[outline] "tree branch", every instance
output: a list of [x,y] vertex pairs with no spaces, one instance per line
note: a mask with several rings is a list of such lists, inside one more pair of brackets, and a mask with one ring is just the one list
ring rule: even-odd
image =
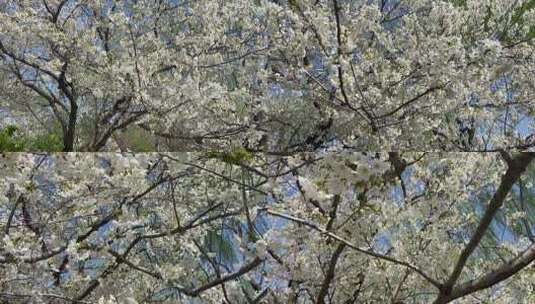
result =
[[320,227],[315,224],[302,219],[285,214],[274,211],[267,208],[261,209],[260,210],[265,212],[270,215],[286,219],[311,228],[321,233],[326,236],[334,239],[346,245],[350,248],[361,253],[383,260],[399,265],[406,267],[416,272],[423,278],[434,286],[441,290],[442,284],[431,277],[421,270],[415,266],[407,262],[397,260],[397,259],[365,249],[361,248],[337,235],[326,230]]
[[342,253],[346,246],[344,243],[340,243],[331,257],[327,272],[325,276],[319,292],[317,297],[316,304],[325,304],[325,297],[327,296],[331,283],[335,277],[335,273],[336,265]]
[[477,228],[469,242],[463,250],[456,264],[452,273],[447,281],[444,285],[439,298],[448,296],[459,277],[468,259],[478,245],[491,224],[492,221],[495,215],[502,206],[506,197],[510,191],[514,183],[518,181],[518,180],[533,158],[535,158],[535,154],[531,153],[521,153],[516,158],[509,160],[509,166],[506,172],[502,177],[500,185],[489,203],[486,211]]
[[225,275],[202,286],[198,287],[194,289],[188,289],[181,287],[177,287],[177,290],[189,296],[193,297],[197,297],[203,292],[207,290],[222,284],[228,281],[236,279],[245,274],[249,272],[255,268],[263,262],[263,259],[257,257],[249,263],[243,266],[237,271],[233,273]]
[[464,283],[453,289],[451,293],[446,297],[437,299],[434,303],[439,304],[447,303],[453,300],[490,287],[498,283],[507,279],[517,273],[530,264],[535,260],[535,243],[517,257],[507,263],[501,265],[499,268],[484,275],[478,279]]

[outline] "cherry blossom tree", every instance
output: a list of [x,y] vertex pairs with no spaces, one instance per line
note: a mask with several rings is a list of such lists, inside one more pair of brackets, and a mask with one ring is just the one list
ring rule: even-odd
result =
[[0,260],[0,303],[23,303],[248,303],[326,304],[331,303],[535,303],[535,165],[534,76],[535,0],[196,0],[7,0],[0,2]]
[[497,303],[529,303],[533,301],[534,218],[533,153],[454,154],[450,153],[301,153],[291,156],[270,156],[266,154],[249,154],[242,151],[230,153],[60,154],[3,154],[2,161],[0,219],[2,234],[0,250],[0,297],[9,303],[357,303],[450,303],[492,302]]
[[[395,0],[367,1],[328,0],[186,1],[173,0],[113,1],[52,0],[38,1],[7,0],[0,6],[0,66],[4,83],[13,93],[2,92],[2,104],[16,109],[13,114],[38,129],[59,133],[65,151],[137,150],[182,151],[245,147],[250,151],[290,152],[315,150],[334,145],[356,150],[398,150],[495,151],[500,148],[527,150],[533,146],[533,36],[533,1],[472,0],[466,1]],[[148,138],[149,148],[140,148],[130,142],[136,137]]]

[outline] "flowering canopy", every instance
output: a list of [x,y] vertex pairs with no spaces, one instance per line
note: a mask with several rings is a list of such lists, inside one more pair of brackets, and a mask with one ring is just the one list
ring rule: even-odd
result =
[[[36,1],[6,0],[0,6],[0,64],[2,89],[0,101],[22,124],[60,134],[64,150],[103,151],[117,143],[122,150],[180,151],[243,146],[252,151],[308,151],[332,145],[359,150],[408,150],[484,151],[502,148],[525,150],[534,145],[533,127],[534,95],[533,69],[534,1],[472,0],[391,0],[369,1],[325,0],[235,0],[229,1],[133,0],[111,1],[54,0]],[[136,137],[152,139],[140,144]]]
[[4,0],[0,2],[0,262],[0,303],[188,303],[286,303],[290,304],[365,303],[534,303],[535,285],[535,152],[535,89],[534,74],[535,0],[84,0]]
[[474,299],[496,303],[533,303],[534,271],[530,264],[534,259],[535,167],[529,166],[535,154],[480,154],[392,153],[299,154],[291,157],[259,154],[239,158],[235,155],[207,153],[127,154],[6,154],[2,156],[2,171],[6,173],[1,182],[0,220],[2,231],[0,251],[0,297],[11,303],[222,303],[301,303],[445,303],[455,300],[459,303],[473,303]]

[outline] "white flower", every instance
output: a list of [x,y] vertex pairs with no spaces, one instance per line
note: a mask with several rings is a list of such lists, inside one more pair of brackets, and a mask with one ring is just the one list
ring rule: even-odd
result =
[[70,242],[66,250],[67,253],[71,256],[76,256],[77,254],[78,248],[78,244],[74,240]]
[[103,297],[100,298],[98,302],[98,304],[116,304],[118,303],[116,299],[112,294],[109,298]]
[[15,246],[9,235],[6,234],[2,240],[4,245],[4,247],[8,252],[12,252],[15,251]]
[[267,254],[268,245],[264,239],[259,239],[255,244],[255,250],[258,257],[265,257]]
[[301,187],[307,198],[314,200],[319,200],[320,196],[317,188],[311,181],[304,177],[299,177],[299,183]]

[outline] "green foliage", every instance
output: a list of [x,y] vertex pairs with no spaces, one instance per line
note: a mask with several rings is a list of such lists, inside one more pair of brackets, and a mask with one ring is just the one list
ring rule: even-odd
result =
[[[520,27],[524,26],[525,21],[524,17],[526,13],[535,8],[535,0],[528,0],[521,5],[515,8],[511,13],[511,15],[507,14],[507,17],[511,16],[511,21],[506,28],[502,29],[501,34],[501,39],[508,43],[513,43],[518,40],[525,41],[530,41],[535,38],[535,25],[531,25],[529,28],[529,31],[526,36],[522,37],[516,37],[512,34],[508,32],[510,28],[517,26]],[[494,17],[492,12],[490,8],[491,7],[487,7],[487,13],[484,18],[483,23],[484,27],[486,31],[490,30],[488,26],[489,21]],[[467,8],[467,0],[449,0],[454,6],[459,7]]]
[[[526,2],[523,5],[519,7],[514,11],[511,21],[515,25],[523,26],[525,22],[524,17],[525,14],[529,11],[533,9],[535,9],[535,0],[530,0]],[[535,25],[532,25],[528,28],[530,29],[526,37],[524,38],[527,40],[532,40],[535,36]]]
[[0,151],[19,152],[24,151],[24,142],[19,139],[16,134],[19,129],[15,126],[10,125],[0,131]]
[[131,150],[137,152],[148,152],[155,151],[156,147],[152,135],[148,132],[138,127],[131,127],[124,132],[118,135],[123,139]]
[[62,151],[63,145],[62,141],[59,135],[55,133],[40,134],[29,136],[23,133],[17,126],[10,125],[0,130],[0,151],[5,152],[53,152]]
[[221,160],[226,163],[236,165],[246,163],[250,161],[253,157],[253,155],[245,149],[241,147],[236,148],[229,152],[220,152],[216,151],[208,152],[207,158],[216,158]]
[[[535,36],[535,25],[530,25],[528,33],[524,35],[519,34],[517,30],[523,28],[526,24],[524,17],[527,12],[535,8],[535,0],[528,0],[521,5],[512,10],[512,12],[506,16],[503,16],[503,18],[510,17],[510,21],[505,28],[502,29],[500,36],[503,41],[509,44],[513,44],[517,42],[524,41],[531,41]],[[489,20],[490,18],[490,12],[489,14]]]
[[54,133],[50,133],[39,136],[34,137],[29,139],[28,144],[28,151],[46,151],[55,152],[62,151],[63,145],[61,137]]
[[513,14],[512,21],[514,23],[522,23],[524,15],[529,11],[533,9],[535,9],[535,0],[530,0],[526,2],[521,6],[517,8],[516,8]]
[[462,7],[466,7],[467,3],[467,0],[451,0],[451,1],[455,6]]

